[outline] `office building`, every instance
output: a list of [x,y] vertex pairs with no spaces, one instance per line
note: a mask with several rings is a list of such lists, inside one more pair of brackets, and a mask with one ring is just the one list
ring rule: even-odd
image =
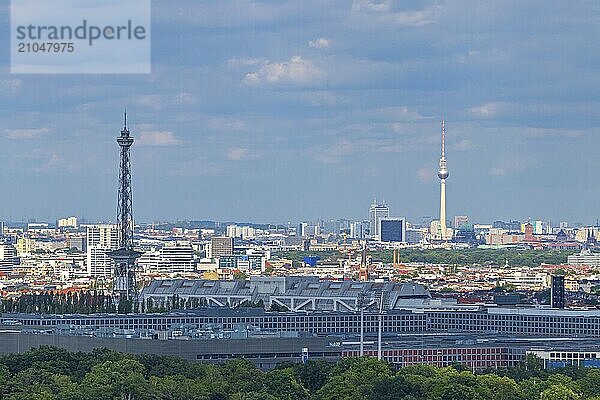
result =
[[564,276],[560,275],[553,275],[551,278],[551,287],[550,300],[552,308],[565,309],[565,280]]
[[594,267],[600,267],[600,253],[593,253],[589,250],[583,250],[579,253],[567,256],[567,264],[572,265],[584,265]]
[[72,228],[76,229],[78,226],[78,222],[77,217],[73,216],[71,216],[71,217],[59,219],[57,221],[57,227],[60,228]]
[[194,252],[190,243],[173,243],[165,246],[160,249],[160,257],[159,268],[160,272],[177,273],[193,272],[195,268]]
[[9,273],[13,271],[13,267],[19,264],[19,258],[17,257],[17,253],[16,249],[12,244],[4,243],[0,243],[0,272],[5,273]]
[[426,228],[422,228],[418,229],[414,228],[408,228],[406,231],[406,242],[410,244],[418,244],[423,242],[426,234],[427,230]]
[[108,278],[112,277],[114,264],[108,254],[112,251],[118,249],[118,231],[116,225],[92,225],[87,227],[86,247],[87,249],[87,265],[88,275],[95,277],[101,277]]
[[454,217],[454,221],[453,228],[455,229],[459,229],[464,225],[468,224],[469,220],[469,217],[465,215],[458,215]]
[[174,242],[166,245],[159,249],[155,249],[145,252],[138,260],[137,265],[143,270],[149,273],[163,274],[184,273],[195,272],[195,261],[193,248],[189,242]]
[[536,235],[540,235],[544,234],[544,225],[543,221],[537,220],[533,222],[533,233]]
[[250,239],[254,238],[256,235],[256,229],[250,226],[246,226],[228,225],[227,228],[226,236],[231,238]]
[[305,223],[299,223],[296,228],[295,233],[296,236],[300,238],[304,237],[305,235],[305,227],[309,224]]
[[86,252],[87,248],[87,240],[85,236],[83,235],[68,235],[67,238],[66,242],[66,247],[70,249],[76,249],[83,252]]
[[211,240],[211,253],[210,257],[213,258],[217,258],[217,257],[233,255],[233,238],[229,237],[213,237]]
[[32,253],[32,251],[36,250],[36,242],[32,239],[26,236],[23,236],[18,238],[16,244],[16,249],[17,253],[19,256],[28,255]]
[[380,238],[379,223],[382,218],[389,218],[389,207],[384,203],[378,204],[376,200],[370,206],[369,214],[370,230],[370,236],[373,238]]
[[406,222],[404,218],[381,218],[379,224],[380,238],[381,242],[406,242]]
[[349,237],[355,239],[362,239],[365,237],[363,227],[363,223],[359,221],[355,221],[350,224],[350,228]]
[[[463,243],[471,245],[475,245],[479,243],[478,242],[473,225],[472,225],[467,222],[462,224],[460,228],[456,231],[453,237],[453,242],[458,243]],[[487,236],[492,236],[491,234]]]

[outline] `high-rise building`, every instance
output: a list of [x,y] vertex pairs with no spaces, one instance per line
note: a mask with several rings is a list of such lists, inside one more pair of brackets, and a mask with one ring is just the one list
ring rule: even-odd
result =
[[17,257],[17,253],[16,249],[12,244],[4,243],[0,243],[0,272],[6,273],[10,273],[12,271],[14,266],[19,264],[19,258]]
[[87,270],[89,275],[95,277],[101,277],[108,278],[112,277],[114,264],[108,254],[112,251],[118,249],[119,242],[117,225],[103,224],[105,225],[91,225],[87,227],[86,247],[87,249]]
[[0,221],[0,237],[3,237],[4,236],[5,224],[3,221]]
[[213,237],[211,240],[211,257],[215,258],[217,257],[233,255],[233,238],[229,237]]
[[164,246],[160,251],[160,257],[159,270],[172,273],[183,272],[191,272],[195,271],[194,252],[190,243],[175,243]]
[[455,229],[459,229],[464,225],[468,224],[469,220],[469,217],[465,215],[458,215],[454,217],[454,221],[453,228]]
[[389,217],[389,208],[384,202],[380,204],[375,200],[370,207],[369,213],[370,231],[370,235],[373,239],[374,237],[379,238],[380,236],[379,227],[379,223],[381,219]]
[[182,242],[170,243],[164,246],[159,250],[153,250],[145,253],[138,259],[138,266],[145,271],[152,273],[166,274],[179,273],[186,273],[193,272],[195,268],[194,252],[190,243]]
[[101,224],[97,225],[91,225],[87,226],[87,235],[86,239],[87,243],[87,247],[97,247],[109,249],[114,249],[118,248],[118,231],[116,225],[108,224]]
[[439,162],[438,176],[440,180],[441,185],[440,190],[440,207],[439,230],[439,238],[442,240],[446,240],[447,236],[446,227],[446,180],[449,175],[446,161],[445,152],[445,122],[446,121],[442,120],[441,152],[441,156]]
[[406,242],[406,220],[403,218],[391,218],[382,218],[379,222],[380,240],[383,242]]
[[565,309],[565,289],[564,276],[558,275],[552,275],[551,280],[551,288],[550,299],[551,307],[554,308]]
[[296,232],[296,236],[300,238],[308,238],[313,236],[317,236],[321,234],[321,227],[319,223],[315,224],[313,223],[303,222],[297,225]]
[[27,236],[22,236],[24,237],[19,237],[17,240],[16,247],[17,255],[21,256],[28,255],[32,253],[32,251],[36,250],[36,242]]
[[535,220],[533,224],[534,231],[533,233],[537,235],[542,235],[544,232],[544,225],[543,221],[539,220]]
[[359,221],[355,221],[350,224],[350,230],[349,237],[355,239],[364,239],[363,223]]
[[296,229],[296,236],[301,238],[309,236],[308,229],[309,224],[305,222],[301,222],[303,223],[299,223]]

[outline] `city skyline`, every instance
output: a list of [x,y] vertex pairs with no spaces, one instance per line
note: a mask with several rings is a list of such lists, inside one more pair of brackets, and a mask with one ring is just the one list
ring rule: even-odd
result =
[[[351,4],[235,3],[182,2],[172,9],[155,2],[153,22],[153,73],[139,76],[90,75],[9,75],[7,59],[3,59],[0,71],[0,185],[6,189],[0,199],[0,219],[54,219],[74,214],[93,220],[112,219],[117,176],[113,134],[120,128],[117,117],[125,105],[130,109],[132,134],[139,145],[132,151],[136,216],[140,221],[194,219],[270,222],[344,218],[364,220],[372,197],[385,198],[393,215],[406,216],[410,222],[437,215],[439,196],[436,173],[439,144],[439,122],[443,113],[451,139],[446,146],[452,161],[452,183],[447,192],[448,216],[469,215],[474,222],[526,218],[594,224],[597,212],[591,208],[600,195],[600,189],[592,186],[598,121],[597,94],[592,91],[598,44],[586,38],[598,30],[599,7],[590,3],[576,9],[560,2],[484,4],[480,3],[376,2],[357,0]],[[8,7],[1,6],[0,17],[8,26]],[[8,29],[0,33],[0,43],[8,47]],[[359,26],[369,25],[369,36]]]

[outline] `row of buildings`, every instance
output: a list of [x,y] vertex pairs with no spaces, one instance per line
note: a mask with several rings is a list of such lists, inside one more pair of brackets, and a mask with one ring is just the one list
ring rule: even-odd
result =
[[[600,312],[596,309],[560,309],[561,305],[539,306],[508,305],[498,301],[463,304],[450,299],[434,299],[424,286],[413,283],[357,282],[331,282],[299,277],[270,278],[259,277],[233,282],[219,282],[204,280],[164,280],[154,282],[142,292],[143,300],[158,304],[195,298],[205,307],[161,313],[64,315],[16,314],[0,314],[0,353],[26,350],[41,345],[52,345],[80,351],[103,347],[133,353],[173,354],[195,362],[220,363],[232,358],[245,358],[266,369],[284,362],[301,362],[311,358],[331,360],[364,355],[383,358],[399,366],[427,363],[442,366],[460,363],[472,369],[501,368],[516,365],[528,354],[540,355],[548,366],[576,365],[599,366],[600,350],[596,340],[600,335]],[[288,311],[266,311],[267,306],[275,304]],[[259,308],[243,307],[258,302],[264,305]],[[559,283],[552,291],[562,290]]]

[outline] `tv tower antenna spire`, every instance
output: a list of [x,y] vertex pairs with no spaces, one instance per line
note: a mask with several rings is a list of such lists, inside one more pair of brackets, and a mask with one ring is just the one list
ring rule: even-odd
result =
[[439,233],[440,238],[443,242],[447,239],[446,216],[446,180],[449,176],[445,154],[445,122],[442,118],[441,146],[441,156],[439,162],[438,176],[440,180],[440,210]]
[[119,178],[117,212],[118,249],[109,253],[109,257],[113,259],[115,264],[113,278],[113,293],[128,300],[135,300],[137,296],[135,266],[136,259],[142,254],[134,250],[133,235],[134,222],[133,217],[133,209],[131,179],[131,172],[130,149],[134,141],[130,134],[127,123],[127,114],[125,110],[124,117],[124,125],[117,139],[120,151]]

